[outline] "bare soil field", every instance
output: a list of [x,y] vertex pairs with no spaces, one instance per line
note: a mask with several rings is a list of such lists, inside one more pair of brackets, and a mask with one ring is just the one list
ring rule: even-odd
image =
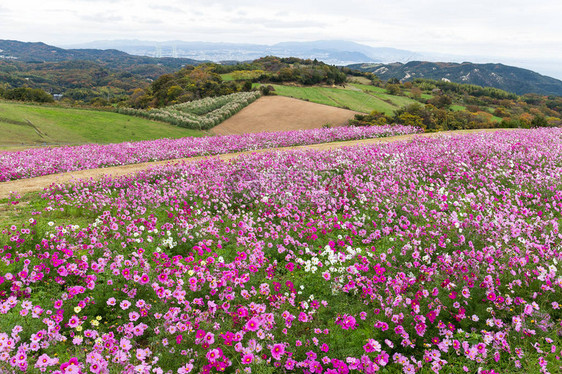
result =
[[328,123],[332,126],[342,126],[358,112],[281,96],[263,96],[230,118],[210,130],[215,135],[226,135],[265,132],[298,130],[316,128],[320,128]]
[[12,191],[23,195],[23,194],[35,191],[40,191],[53,184],[63,184],[82,179],[96,179],[105,175],[109,175],[115,177],[135,173],[139,171],[159,165],[163,165],[169,163],[189,162],[196,161],[209,157],[218,157],[224,160],[232,159],[244,154],[295,149],[312,149],[323,150],[351,146],[365,145],[404,140],[412,140],[417,137],[428,137],[459,134],[465,134],[477,132],[493,132],[501,130],[516,130],[514,129],[487,129],[483,130],[463,130],[433,133],[403,135],[399,136],[381,138],[336,142],[283,148],[264,149],[258,151],[242,152],[218,155],[216,156],[206,156],[135,164],[120,166],[78,171],[56,174],[33,178],[23,179],[5,182],[0,183],[0,199],[9,197]]

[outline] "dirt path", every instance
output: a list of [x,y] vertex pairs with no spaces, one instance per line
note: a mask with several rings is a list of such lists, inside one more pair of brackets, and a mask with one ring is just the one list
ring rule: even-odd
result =
[[327,143],[281,148],[265,149],[256,151],[252,151],[232,153],[215,156],[207,156],[168,160],[94,169],[85,170],[55,174],[39,177],[4,182],[0,183],[0,199],[9,197],[11,191],[17,192],[21,194],[36,191],[40,191],[54,183],[57,184],[62,184],[70,182],[74,180],[83,179],[98,178],[104,175],[119,176],[133,173],[158,165],[163,165],[169,163],[188,162],[200,160],[210,157],[218,157],[224,160],[231,159],[243,154],[267,152],[274,150],[303,149],[311,149],[322,150],[338,148],[347,146],[364,145],[397,141],[404,140],[410,140],[416,137],[430,137],[454,134],[464,134],[478,132],[494,132],[498,129],[487,129],[485,130],[464,130],[436,133],[414,134],[380,138]]
[[263,96],[236,114],[210,130],[217,135],[226,135],[265,132],[300,130],[305,129],[320,128],[324,125],[329,124],[333,126],[342,126],[358,112],[281,96]]

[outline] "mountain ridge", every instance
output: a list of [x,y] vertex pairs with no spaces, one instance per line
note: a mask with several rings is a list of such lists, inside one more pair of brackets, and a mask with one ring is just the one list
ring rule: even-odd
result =
[[395,78],[403,82],[418,78],[438,80],[445,80],[457,83],[472,84],[487,87],[494,87],[520,95],[528,93],[562,96],[562,81],[551,77],[545,76],[531,70],[498,63],[477,63],[465,62],[461,63],[443,62],[413,61],[407,63],[375,64],[352,64],[347,67],[366,72],[371,72],[384,80]]
[[105,50],[91,48],[81,49],[64,49],[41,42],[24,42],[13,40],[4,40],[0,39],[0,51],[4,59],[10,59],[29,63],[46,62],[61,62],[75,60],[102,62],[113,68],[120,68],[134,64],[159,64],[171,68],[178,69],[185,65],[201,64],[203,61],[185,58],[172,58],[166,57],[158,58],[134,55],[115,49],[103,49]]

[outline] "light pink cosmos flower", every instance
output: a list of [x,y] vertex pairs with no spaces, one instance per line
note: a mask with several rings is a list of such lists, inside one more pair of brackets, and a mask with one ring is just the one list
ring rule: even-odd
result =
[[77,327],[80,323],[80,318],[75,315],[73,315],[69,320],[68,324],[69,326],[69,327],[73,328]]
[[131,302],[130,302],[127,300],[123,300],[122,302],[121,300],[120,306],[122,310],[126,310],[127,309],[131,306]]

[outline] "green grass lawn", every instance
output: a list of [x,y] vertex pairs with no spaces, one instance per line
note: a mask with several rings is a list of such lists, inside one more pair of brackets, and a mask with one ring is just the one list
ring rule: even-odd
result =
[[258,70],[239,70],[230,73],[222,74],[220,75],[223,81],[234,81],[247,80],[251,80],[258,77],[265,72]]
[[416,102],[416,101],[406,96],[402,96],[390,95],[386,93],[386,89],[379,87],[369,85],[357,84],[352,84],[352,86],[363,91],[367,91],[369,94],[374,95],[379,98],[387,102],[391,102],[395,106],[398,108],[406,106]]
[[131,116],[109,112],[48,106],[33,105],[0,101],[0,146],[5,147],[22,145],[59,144],[110,143],[129,141],[136,141],[163,138],[178,138],[192,136],[203,136],[203,132],[184,128]]
[[382,87],[379,87],[370,85],[353,83],[351,85],[354,87],[358,88],[356,89],[366,90],[374,93],[381,94],[386,94],[386,89]]
[[466,110],[466,107],[461,105],[451,105],[450,108],[452,111],[461,111]]
[[[382,112],[386,114],[391,114],[397,109],[414,101],[406,97],[388,95],[384,93],[384,88],[381,92],[377,92],[376,87],[358,84],[346,85],[346,88],[316,87],[303,87],[276,85],[272,85],[278,95],[296,98],[322,104],[345,108],[364,113],[369,113],[374,110]],[[362,87],[368,87],[374,89],[367,92],[363,91]]]

